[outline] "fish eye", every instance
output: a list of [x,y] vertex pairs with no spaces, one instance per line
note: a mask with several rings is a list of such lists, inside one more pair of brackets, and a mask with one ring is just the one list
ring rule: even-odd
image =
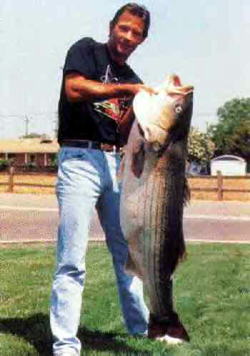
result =
[[182,113],[183,109],[182,109],[181,105],[176,105],[175,110],[176,113],[178,114]]
[[152,149],[156,152],[160,150],[161,146],[159,142],[154,142],[152,145]]

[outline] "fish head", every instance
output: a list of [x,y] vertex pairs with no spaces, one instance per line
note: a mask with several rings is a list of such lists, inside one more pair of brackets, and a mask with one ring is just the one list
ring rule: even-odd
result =
[[193,93],[193,86],[188,85],[182,86],[180,79],[177,75],[172,75],[167,77],[166,81],[156,88],[154,94],[141,90],[135,97],[133,103],[133,109],[139,125],[141,134],[142,134],[148,146],[152,148],[154,151],[158,151],[167,146],[174,137],[176,139],[177,135],[187,135],[189,130],[192,113]]

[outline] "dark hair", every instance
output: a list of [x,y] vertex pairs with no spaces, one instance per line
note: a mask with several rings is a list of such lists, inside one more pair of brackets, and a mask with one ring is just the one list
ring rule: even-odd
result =
[[130,12],[130,13],[143,19],[145,25],[144,28],[143,34],[143,38],[145,38],[148,36],[148,32],[150,24],[150,14],[146,7],[142,5],[139,5],[135,3],[128,3],[120,8],[116,13],[114,17],[111,21],[110,24],[112,28],[116,25],[118,21],[120,16],[126,11]]

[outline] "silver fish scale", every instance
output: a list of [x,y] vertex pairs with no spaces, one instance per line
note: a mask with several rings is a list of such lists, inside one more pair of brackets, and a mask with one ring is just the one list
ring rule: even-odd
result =
[[[158,101],[144,94],[138,94],[134,107],[136,118],[129,135],[128,142],[125,148],[125,156],[123,160],[122,189],[120,212],[121,227],[128,242],[129,254],[126,266],[127,271],[136,275],[143,280],[144,286],[148,296],[150,316],[149,323],[149,338],[156,338],[164,336],[177,331],[177,339],[188,341],[189,337],[186,331],[173,307],[172,276],[178,263],[185,253],[185,246],[183,232],[183,208],[188,196],[187,181],[185,175],[185,165],[187,150],[187,141],[192,114],[193,100],[193,86],[181,86],[180,81],[171,80],[170,86],[162,88],[167,92],[160,92]],[[153,102],[156,106],[155,111],[150,109]],[[172,89],[178,89],[172,97]]]

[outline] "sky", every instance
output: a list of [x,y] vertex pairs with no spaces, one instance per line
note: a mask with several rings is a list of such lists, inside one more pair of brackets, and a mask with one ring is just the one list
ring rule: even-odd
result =
[[[194,84],[194,108],[192,125],[205,132],[208,125],[217,123],[217,109],[233,98],[250,97],[250,28],[249,24],[250,12],[250,0],[142,0],[137,2],[145,5],[151,13],[151,25],[148,38],[132,55],[128,62],[145,83],[152,86],[157,86],[170,74],[175,73],[179,75],[183,84]],[[0,15],[0,139],[20,137],[26,133],[36,133],[54,136],[57,122],[57,108],[62,76],[62,69],[67,51],[74,42],[85,36],[91,37],[100,42],[107,42],[109,23],[118,8],[129,1],[119,0],[90,0],[1,0]]]

